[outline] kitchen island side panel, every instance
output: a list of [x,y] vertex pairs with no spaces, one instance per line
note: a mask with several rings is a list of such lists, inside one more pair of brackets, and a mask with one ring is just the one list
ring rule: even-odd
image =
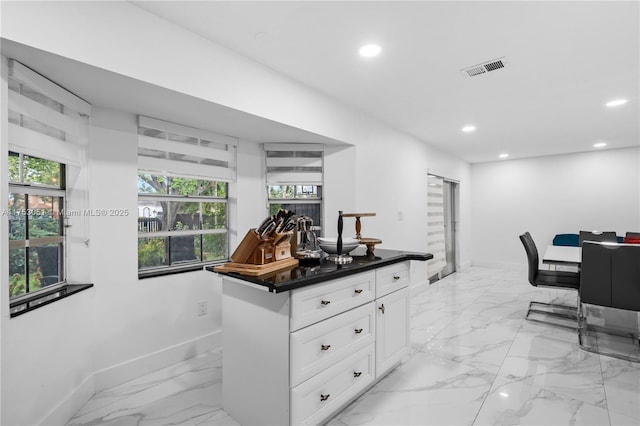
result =
[[223,278],[222,324],[223,328],[223,403],[225,411],[242,425],[289,425],[289,323],[290,301],[289,292],[274,294],[255,287],[244,285],[233,279]]

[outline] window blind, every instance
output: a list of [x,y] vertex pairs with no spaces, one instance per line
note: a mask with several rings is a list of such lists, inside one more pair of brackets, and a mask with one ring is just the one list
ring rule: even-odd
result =
[[143,116],[138,116],[139,129],[138,150],[138,168],[140,173],[179,177],[194,179],[232,182],[236,180],[237,145],[238,139],[232,137]]
[[8,60],[8,98],[9,120],[8,128],[9,150],[70,165],[81,166],[85,161],[91,105],[80,98],[15,60]]
[[427,233],[427,251],[433,255],[433,258],[427,262],[427,267],[428,277],[431,277],[440,272],[446,265],[445,237],[444,218],[444,178],[432,175],[428,175],[427,206]]
[[322,144],[280,143],[282,144],[265,144],[264,147],[266,154],[266,177],[268,185],[322,185],[323,181],[323,158],[324,148]]

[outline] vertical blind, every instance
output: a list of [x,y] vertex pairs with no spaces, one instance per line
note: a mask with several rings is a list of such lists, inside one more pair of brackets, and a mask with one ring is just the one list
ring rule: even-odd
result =
[[444,178],[432,175],[428,175],[427,208],[427,233],[427,251],[433,255],[433,258],[427,262],[427,267],[428,277],[438,274],[446,265],[445,235],[444,220]]
[[86,160],[88,133],[88,122],[92,105],[15,60],[11,59],[8,63],[8,81],[9,89],[8,96],[9,118],[8,132],[9,140],[9,150],[70,165],[81,166]]
[[266,179],[268,185],[322,185],[323,179],[323,158],[324,148],[322,144],[282,143],[280,144],[265,144],[264,148],[266,153]]
[[145,173],[194,179],[232,182],[236,180],[237,147],[238,139],[236,138],[143,116],[138,116],[139,129],[138,150],[138,168],[140,173]]

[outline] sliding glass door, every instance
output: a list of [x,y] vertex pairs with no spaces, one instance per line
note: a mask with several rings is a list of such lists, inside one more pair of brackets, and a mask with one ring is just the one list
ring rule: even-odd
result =
[[428,252],[433,254],[434,258],[427,263],[428,275],[431,283],[456,271],[457,211],[458,183],[436,175],[428,174],[428,216],[427,220],[428,232]]

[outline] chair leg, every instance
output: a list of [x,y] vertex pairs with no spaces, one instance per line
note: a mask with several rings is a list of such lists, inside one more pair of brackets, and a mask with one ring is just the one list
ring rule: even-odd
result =
[[[602,348],[598,341],[603,337],[598,337],[597,333],[629,339],[633,344],[637,343],[640,347],[640,334],[628,331],[617,330],[588,323],[583,305],[579,300],[578,339],[579,347],[583,350],[593,353],[620,359],[636,363],[640,363],[640,356],[627,355],[623,353],[615,352]],[[596,333],[594,338],[595,340],[595,346],[588,345],[585,341],[585,337],[588,332]]]
[[[575,330],[578,326],[577,322],[578,318],[577,307],[558,304],[531,301],[525,319],[531,321],[539,322],[553,325],[557,325],[569,328]],[[573,324],[566,324],[529,317],[532,314],[542,314],[552,317],[570,320],[576,322]],[[538,308],[543,307],[562,310],[564,312],[558,312],[551,310]]]

